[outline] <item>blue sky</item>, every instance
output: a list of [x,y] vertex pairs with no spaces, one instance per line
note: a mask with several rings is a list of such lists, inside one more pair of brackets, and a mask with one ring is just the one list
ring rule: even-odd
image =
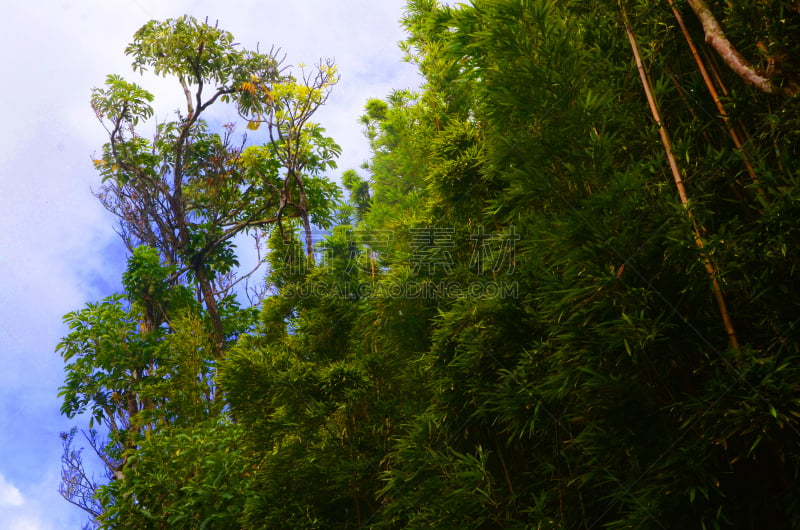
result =
[[393,88],[415,88],[420,82],[414,68],[404,62],[396,43],[404,37],[398,23],[406,3],[402,0],[183,1],[127,0],[47,0],[36,2],[16,2],[4,8],[4,31],[0,33],[0,62],[4,80],[0,84],[3,124],[0,128],[0,400],[0,528],[10,530],[80,528],[84,514],[61,499],[57,492],[60,473],[60,433],[74,424],[59,415],[57,393],[63,377],[63,364],[53,348],[66,332],[61,316],[115,292],[124,263],[121,246],[113,229],[114,222],[90,192],[99,182],[91,164],[92,154],[100,150],[105,134],[89,106],[90,88],[101,86],[107,73],[118,73],[156,93],[157,115],[162,118],[179,105],[181,93],[163,80],[133,75],[123,50],[134,32],[147,21],[188,14],[218,22],[245,47],[278,45],[288,54],[287,63],[313,63],[323,57],[335,58],[342,78],[318,119],[343,149],[339,172],[359,166],[369,155],[357,121],[368,98],[385,96]]

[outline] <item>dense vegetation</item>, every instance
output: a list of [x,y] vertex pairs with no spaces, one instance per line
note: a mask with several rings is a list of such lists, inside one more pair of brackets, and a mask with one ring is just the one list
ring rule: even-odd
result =
[[[128,49],[137,67],[175,78],[187,95],[187,107],[148,139],[138,130],[153,113],[150,93],[116,76],[93,94],[93,105],[110,137],[96,166],[104,180],[99,199],[117,216],[130,256],[122,293],[66,316],[71,331],[58,348],[66,363],[63,413],[91,415],[88,439],[109,472],[98,484],[86,472],[75,431],[66,434],[62,494],[91,513],[93,526],[122,528],[800,528],[800,97],[800,7],[794,2],[543,0],[478,0],[455,8],[431,0],[411,0],[403,23],[409,34],[404,49],[425,77],[424,87],[367,102],[362,122],[373,153],[365,167],[342,174],[347,201],[329,179],[339,147],[311,120],[338,76],[330,62],[292,74],[270,55],[239,50],[228,33],[189,18],[147,24]],[[255,282],[259,297],[236,296],[234,239],[248,233],[268,252],[266,276]],[[217,129],[202,116],[212,104],[235,104],[253,139],[240,142],[231,123]],[[314,244],[314,226],[326,233]]]

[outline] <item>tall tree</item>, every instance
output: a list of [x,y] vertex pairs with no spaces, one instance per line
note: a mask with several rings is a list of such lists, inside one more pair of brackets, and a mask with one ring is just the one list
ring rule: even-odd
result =
[[[240,233],[266,229],[286,216],[302,218],[309,237],[312,200],[317,224],[326,224],[326,204],[335,196],[335,188],[318,178],[321,171],[334,167],[339,148],[310,118],[326,100],[330,89],[337,80],[336,68],[330,62],[320,65],[315,74],[303,73],[300,80],[285,73],[275,55],[237,49],[230,33],[187,16],[162,22],[151,21],[139,30],[125,52],[133,57],[134,70],[172,77],[186,96],[186,104],[174,120],[157,124],[153,140],[147,140],[140,131],[142,121],[152,116],[152,94],[114,74],[108,77],[105,88],[93,90],[92,106],[110,136],[96,165],[105,183],[98,195],[105,206],[120,218],[120,233],[130,250],[142,244],[159,250],[166,264],[176,265],[175,280],[187,275],[198,286],[212,327],[216,357],[223,355],[225,338],[218,300],[229,291],[220,280],[237,264],[231,242]],[[251,130],[266,121],[267,145],[246,148],[255,151],[246,156],[244,143],[234,143],[234,124],[226,124],[223,131],[212,131],[204,118],[215,103],[233,102]]]
[[[67,363],[62,412],[69,417],[91,413],[89,443],[101,458],[111,484],[102,487],[88,480],[73,433],[65,435],[63,496],[86,509],[105,526],[119,525],[122,519],[133,527],[155,514],[153,503],[159,504],[164,525],[174,520],[164,514],[176,507],[142,488],[153,487],[153,476],[137,465],[184,436],[210,435],[205,446],[212,450],[229,451],[228,421],[216,382],[217,366],[230,344],[253,325],[254,308],[240,305],[231,288],[254,271],[237,277],[234,238],[251,233],[259,243],[269,231],[283,232],[282,224],[299,218],[310,239],[310,225],[326,226],[332,219],[339,193],[337,186],[324,178],[324,171],[334,168],[340,149],[312,119],[338,79],[334,63],[327,61],[314,68],[302,67],[297,78],[271,53],[240,50],[228,32],[187,16],[144,24],[126,50],[136,70],[172,78],[185,96],[185,107],[166,122],[151,124],[154,96],[138,85],[115,75],[108,76],[105,87],[92,90],[91,106],[110,137],[95,165],[104,180],[97,197],[119,220],[118,231],[131,254],[123,280],[124,292],[64,317],[71,330],[57,348]],[[243,136],[236,141],[235,123],[223,124],[217,131],[208,120],[215,105],[233,105],[252,136],[262,139],[260,144]],[[155,130],[151,139],[142,131]]]

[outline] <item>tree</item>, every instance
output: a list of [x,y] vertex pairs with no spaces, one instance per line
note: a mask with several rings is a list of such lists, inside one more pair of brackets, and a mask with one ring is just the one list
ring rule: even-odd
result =
[[361,178],[356,171],[351,169],[344,172],[342,176],[342,186],[349,191],[351,204],[355,207],[356,215],[356,220],[363,218],[365,214],[369,211],[371,198],[369,188],[369,183]]
[[[340,194],[337,186],[324,178],[324,171],[334,168],[340,149],[311,119],[338,80],[334,64],[328,60],[313,70],[303,67],[300,79],[293,77],[272,52],[239,50],[230,33],[186,16],[143,25],[126,50],[136,70],[173,78],[187,100],[172,120],[155,124],[152,139],[146,139],[154,96],[138,85],[111,74],[104,87],[92,90],[91,106],[110,137],[95,165],[104,182],[96,196],[119,220],[118,232],[131,254],[123,280],[124,292],[65,316],[70,332],[56,348],[66,362],[62,413],[72,418],[87,412],[90,416],[88,441],[103,462],[110,483],[104,486],[88,479],[72,433],[63,435],[65,446],[63,496],[87,510],[99,524],[107,527],[161,519],[163,524],[174,524],[177,499],[168,503],[142,488],[151,487],[165,468],[144,471],[142,462],[163,457],[163,448],[187,437],[200,439],[210,451],[229,452],[231,428],[215,376],[229,345],[253,326],[256,309],[238,303],[232,287],[256,270],[237,277],[234,240],[242,234],[252,234],[259,245],[269,231],[282,234],[284,225],[299,219],[310,239],[310,225],[328,226]],[[263,125],[260,145],[243,136],[237,143],[233,122],[213,129],[212,107],[226,104],[233,105],[251,132]],[[217,468],[181,469],[198,480],[197,489]]]
[[[333,167],[340,148],[309,119],[324,102],[337,78],[333,63],[323,63],[314,75],[304,73],[300,81],[287,74],[273,54],[237,50],[231,34],[187,16],[162,22],[150,21],[135,34],[133,43],[126,49],[139,73],[151,69],[158,75],[174,77],[186,97],[186,106],[173,121],[158,124],[153,139],[149,141],[139,132],[140,122],[152,116],[152,94],[114,74],[107,78],[105,89],[94,89],[91,104],[110,137],[101,157],[95,163],[105,182],[98,195],[105,206],[120,218],[120,234],[130,250],[142,244],[158,249],[165,263],[176,266],[174,282],[187,275],[198,286],[211,323],[216,357],[223,355],[225,340],[218,299],[228,294],[231,285],[221,281],[237,264],[231,241],[241,233],[267,229],[287,216],[301,218],[310,239],[311,207],[315,208],[313,221],[324,227],[330,214],[330,204],[336,197],[336,188],[319,178],[320,172]],[[211,131],[204,118],[214,104],[232,102],[252,130],[265,121],[269,133],[266,146],[233,144],[234,124],[226,124],[222,133]]]

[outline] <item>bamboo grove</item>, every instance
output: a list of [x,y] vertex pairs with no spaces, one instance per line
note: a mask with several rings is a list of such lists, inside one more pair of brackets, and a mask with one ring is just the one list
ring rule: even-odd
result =
[[[66,316],[70,331],[57,349],[66,362],[62,413],[91,420],[90,428],[65,433],[61,494],[90,513],[89,528],[800,528],[800,5],[793,1],[477,0],[453,8],[430,0],[410,0],[402,23],[408,36],[402,48],[424,77],[424,86],[366,102],[361,122],[373,154],[363,167],[334,174],[339,147],[312,118],[339,77],[332,61],[292,72],[272,53],[240,51],[229,33],[187,17],[143,26],[128,49],[136,67],[173,78],[186,94],[186,107],[149,138],[139,130],[153,113],[152,96],[139,86],[112,75],[91,101],[110,138],[95,164],[104,182],[98,197],[120,220],[119,231],[130,251],[123,292]],[[266,265],[248,276],[256,296],[244,297],[234,239],[251,235]],[[246,142],[230,123],[218,129],[202,116],[215,104],[234,105],[251,136]],[[79,446],[88,444],[101,462],[102,475],[93,477]]]

